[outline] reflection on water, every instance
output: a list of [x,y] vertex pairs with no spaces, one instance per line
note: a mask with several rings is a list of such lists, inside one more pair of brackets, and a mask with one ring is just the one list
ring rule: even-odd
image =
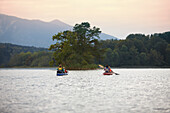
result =
[[170,112],[170,69],[112,69],[121,75],[106,76],[102,75],[103,70],[82,71],[69,71],[69,76],[56,76],[55,70],[45,69],[0,69],[0,112],[4,113],[37,113],[41,112],[48,113],[107,113],[138,113],[136,112],[145,113],[166,113]]

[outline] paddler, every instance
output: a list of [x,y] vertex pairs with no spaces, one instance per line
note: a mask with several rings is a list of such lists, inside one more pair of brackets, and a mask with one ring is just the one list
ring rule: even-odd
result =
[[66,71],[65,67],[63,67],[64,73],[67,73],[67,69]]
[[61,63],[57,69],[57,73],[63,73],[64,72],[64,68],[63,70]]
[[105,71],[105,73],[109,73],[113,72],[110,67],[111,66],[106,65],[104,69]]

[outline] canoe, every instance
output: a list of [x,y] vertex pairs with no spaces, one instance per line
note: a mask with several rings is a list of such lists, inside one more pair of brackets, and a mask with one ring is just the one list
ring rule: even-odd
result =
[[107,72],[103,73],[103,75],[112,75],[114,73],[105,73]]
[[57,76],[61,76],[68,75],[68,73],[57,73]]

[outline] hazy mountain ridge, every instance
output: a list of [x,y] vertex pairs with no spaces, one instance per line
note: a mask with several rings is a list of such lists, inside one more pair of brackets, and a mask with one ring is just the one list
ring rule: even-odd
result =
[[[66,30],[71,30],[72,28],[73,27],[69,25],[64,23],[57,19],[50,22],[44,22],[40,20],[32,20],[22,19],[17,17],[4,15],[5,14],[0,14],[0,42],[5,43],[10,43],[27,46],[44,47],[48,47],[52,44],[55,43],[52,39],[52,37],[53,35],[63,31]],[[102,33],[100,36],[102,40],[107,39],[116,39],[116,38],[110,35],[104,34]]]

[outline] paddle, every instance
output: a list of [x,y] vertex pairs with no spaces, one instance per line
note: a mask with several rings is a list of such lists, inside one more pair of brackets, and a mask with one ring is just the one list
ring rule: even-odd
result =
[[[99,67],[103,69],[104,69],[104,66],[103,66],[99,64]],[[112,70],[110,71],[116,75],[118,75],[120,74],[113,72]]]

